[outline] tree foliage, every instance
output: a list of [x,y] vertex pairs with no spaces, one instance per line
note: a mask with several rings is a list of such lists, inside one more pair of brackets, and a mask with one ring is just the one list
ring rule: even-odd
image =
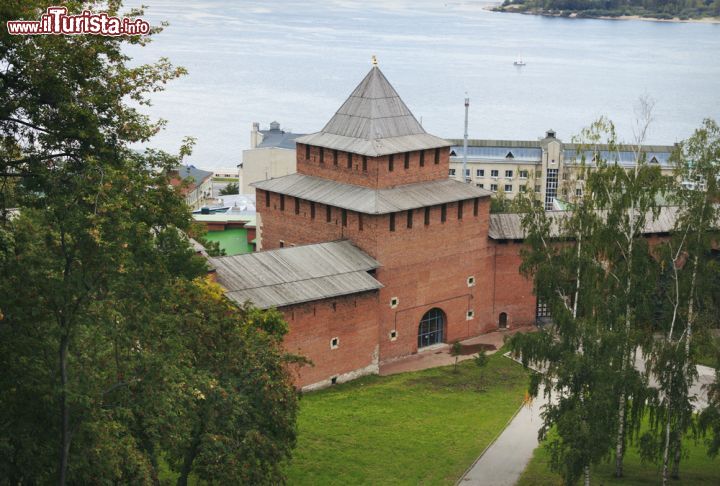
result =
[[637,15],[650,18],[665,19],[679,18],[683,19],[720,16],[720,0],[505,0],[500,8],[509,11],[527,11],[566,16],[573,14],[586,17],[614,17],[626,15]]
[[[625,169],[611,156],[609,161],[598,157],[601,142],[614,155],[619,149],[612,123],[602,118],[581,134],[581,151],[597,154],[591,162],[583,160],[580,168],[587,183],[572,212],[552,215],[527,199],[522,223],[528,235],[521,270],[533,278],[536,295],[551,309],[553,324],[539,333],[513,337],[510,341],[512,349],[521,355],[524,363],[537,366],[544,372],[534,376],[531,389],[533,395],[541,391],[554,398],[545,409],[541,438],[547,438],[552,460],[551,465],[570,485],[583,476],[589,483],[589,467],[615,451],[618,475],[622,475],[622,461],[628,438],[637,434],[644,407],[649,395],[646,376],[634,366],[638,352],[651,337],[650,317],[653,309],[652,285],[656,269],[650,248],[643,235],[643,228],[658,216],[657,197],[668,183],[657,168],[645,163],[643,155],[638,149],[635,169]],[[641,138],[647,125],[641,123],[638,133]]]
[[219,194],[222,196],[225,195],[235,195],[239,194],[239,187],[238,183],[237,183],[232,182],[227,184],[224,188],[220,190]]
[[[149,103],[148,95],[184,72],[163,59],[154,65],[130,67],[122,45],[148,43],[150,37],[53,36],[11,36],[0,32],[0,204],[0,367],[0,476],[10,484],[61,483],[157,483],[159,461],[164,457],[186,479],[190,471],[209,481],[258,483],[282,481],[279,463],[288,457],[295,438],[296,397],[284,365],[289,359],[279,345],[286,328],[279,315],[245,308],[237,312],[224,301],[219,289],[203,281],[207,265],[188,245],[191,216],[180,194],[170,185],[167,175],[190,150],[186,144],[177,156],[150,150],[140,153],[130,149],[130,144],[146,142],[164,123],[151,121],[137,109]],[[1,3],[2,19],[37,19],[50,2],[30,1]],[[121,2],[69,2],[64,3],[72,14],[85,8],[117,15]]]

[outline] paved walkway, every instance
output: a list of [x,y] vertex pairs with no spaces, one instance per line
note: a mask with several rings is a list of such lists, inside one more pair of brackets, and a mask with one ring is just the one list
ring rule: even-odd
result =
[[[540,413],[547,400],[541,387],[537,397],[530,406],[523,406],[495,441],[491,443],[475,462],[458,481],[457,485],[502,486],[514,486],[517,482],[532,456],[534,450],[538,445],[538,432],[542,424]],[[698,412],[707,406],[707,391],[704,386],[714,381],[714,369],[704,366],[698,365],[698,378],[691,389],[690,394],[696,398],[693,406]],[[642,361],[638,359],[635,365],[641,370]],[[651,386],[656,386],[655,380],[651,378]]]
[[542,424],[540,415],[543,406],[547,401],[541,388],[537,398],[528,405],[523,406],[495,441],[491,443],[475,462],[458,481],[458,485],[514,486],[530,460],[534,451],[538,444],[538,432]]
[[[389,362],[380,364],[379,374],[383,376],[412,371],[416,371],[431,368],[450,365],[454,363],[455,359],[450,353],[450,344],[440,344],[442,345],[432,346],[412,355]],[[534,326],[530,326],[510,330],[493,332],[478,336],[461,342],[464,347],[471,347],[477,345],[484,344],[490,346],[494,346],[495,349],[486,351],[487,354],[493,354],[503,345],[505,336],[508,336],[518,332],[528,332],[538,329]],[[472,353],[460,356],[458,361],[462,361],[473,358],[478,352],[472,352]]]

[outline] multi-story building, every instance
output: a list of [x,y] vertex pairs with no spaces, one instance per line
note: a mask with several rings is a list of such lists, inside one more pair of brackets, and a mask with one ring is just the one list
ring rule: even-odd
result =
[[182,192],[188,205],[192,209],[197,209],[206,204],[213,198],[212,189],[212,172],[199,169],[192,165],[186,166],[181,165],[175,168],[171,173],[170,182],[173,186],[179,186],[183,184]]
[[[649,164],[657,164],[665,175],[672,174],[673,168],[669,158],[675,146],[661,146],[645,145],[640,148],[621,144],[611,150],[607,145],[597,145],[591,150],[578,144],[564,143],[556,137],[556,133],[550,129],[544,138],[534,141],[502,140],[468,140],[467,167],[465,177],[478,187],[497,193],[502,192],[507,198],[514,198],[518,193],[532,190],[545,204],[546,209],[559,209],[563,201],[572,201],[574,197],[581,195],[584,188],[583,168],[591,170],[597,157],[610,162],[616,161],[624,167],[633,168],[639,155]],[[451,143],[449,175],[461,181],[464,155],[463,140],[454,138]]]
[[255,188],[251,185],[256,182],[295,173],[296,169],[295,139],[303,135],[282,130],[278,122],[272,121],[268,130],[261,130],[258,122],[253,123],[250,138],[250,149],[243,151],[240,177],[242,181],[240,194],[255,194]]

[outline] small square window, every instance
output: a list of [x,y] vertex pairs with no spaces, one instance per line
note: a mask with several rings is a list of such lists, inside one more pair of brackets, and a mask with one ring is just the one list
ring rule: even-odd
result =
[[499,170],[491,170],[491,177],[496,178],[497,178],[499,174]]
[[339,346],[339,338],[337,337],[335,337],[331,339],[330,346],[331,349],[337,349]]
[[395,308],[397,308],[399,303],[399,299],[396,297],[392,297],[390,300],[390,307],[394,309]]
[[505,173],[505,177],[508,178],[512,178],[513,176],[513,170],[506,170]]
[[484,188],[484,184],[483,183],[479,183],[475,185],[479,188]]
[[397,330],[391,330],[389,334],[389,337],[391,341],[393,341],[397,340]]
[[474,317],[474,310],[468,310],[466,316],[467,316],[466,319],[468,320],[472,320]]
[[472,287],[475,286],[475,277],[473,276],[469,276],[467,279],[467,283],[468,287]]
[[496,184],[491,184],[490,186],[490,190],[494,192],[496,192],[498,189],[498,185]]
[[449,169],[449,174],[450,176],[454,176],[456,172],[456,170],[454,169]]
[[504,187],[504,191],[507,193],[512,193],[513,191],[513,185],[509,184],[506,184]]
[[479,177],[484,177],[485,173],[484,169],[477,169],[476,172],[476,176]]

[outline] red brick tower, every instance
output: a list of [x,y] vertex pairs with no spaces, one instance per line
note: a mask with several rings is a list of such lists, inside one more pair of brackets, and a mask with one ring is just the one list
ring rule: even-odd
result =
[[374,276],[385,286],[378,293],[377,309],[371,309],[378,317],[380,361],[409,354],[441,342],[451,342],[497,328],[492,312],[494,285],[493,257],[488,241],[490,193],[483,189],[449,179],[449,143],[425,132],[377,66],[373,67],[321,131],[297,139],[297,173],[256,183],[258,211],[260,215],[262,247],[268,249],[343,239],[348,239],[381,263]]

